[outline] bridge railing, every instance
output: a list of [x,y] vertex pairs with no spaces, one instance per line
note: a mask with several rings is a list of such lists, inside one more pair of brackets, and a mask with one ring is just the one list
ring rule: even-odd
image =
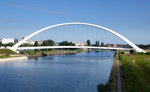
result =
[[63,48],[61,49],[65,48],[64,49],[68,48],[72,48],[81,49],[79,48],[84,49],[107,49],[114,50],[112,49],[121,50],[135,50],[132,48],[126,48],[112,47],[102,47],[88,46],[39,46],[37,47],[18,47],[17,50],[24,50],[37,49],[59,49]]

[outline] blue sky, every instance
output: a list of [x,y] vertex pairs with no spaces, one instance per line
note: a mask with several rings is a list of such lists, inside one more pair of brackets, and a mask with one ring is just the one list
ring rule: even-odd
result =
[[[49,26],[55,24],[67,22],[86,22],[95,24],[103,26],[112,29],[126,37],[135,43],[140,44],[150,44],[150,35],[149,37],[150,31],[150,0],[0,0],[0,12],[1,10],[0,17],[0,38],[5,37],[22,38],[20,37],[26,36],[35,31],[44,27]],[[46,39],[50,39],[52,38],[47,38],[46,33],[36,38],[37,40]],[[58,37],[56,38],[61,38],[61,34],[56,36]],[[62,40],[65,40],[62,35]],[[72,39],[70,38],[68,37],[68,39]],[[53,34],[48,34],[51,35]]]

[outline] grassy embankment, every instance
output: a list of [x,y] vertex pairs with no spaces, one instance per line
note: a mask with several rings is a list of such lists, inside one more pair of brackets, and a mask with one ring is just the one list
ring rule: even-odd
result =
[[119,53],[119,58],[121,62],[121,69],[123,76],[123,81],[125,86],[125,90],[128,92],[150,92],[150,54],[146,53],[148,54],[139,54],[141,53],[129,54]]
[[11,50],[7,49],[0,49],[0,59],[14,57],[18,57],[24,55],[28,56],[29,57],[33,57],[45,55],[52,55],[67,54],[74,54],[80,52],[84,51],[82,49],[70,50],[41,50],[33,51],[35,50],[31,51],[22,51],[21,50],[22,54],[19,54]]
[[33,57],[45,55],[53,55],[66,54],[73,54],[84,51],[81,49],[77,49],[75,50],[44,50],[30,51],[21,51],[22,53],[27,55],[29,57]]
[[8,49],[0,49],[0,59],[12,57],[16,57],[20,56],[20,55],[13,51]]

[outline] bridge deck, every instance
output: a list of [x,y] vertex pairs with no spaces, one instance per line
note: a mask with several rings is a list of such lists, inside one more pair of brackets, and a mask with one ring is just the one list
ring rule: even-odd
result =
[[38,46],[36,47],[18,47],[17,50],[21,50],[34,49],[59,49],[63,48],[61,49],[66,48],[76,48],[89,49],[102,49],[115,50],[115,49],[118,50],[135,50],[132,48],[125,48],[111,47],[101,47],[87,46]]

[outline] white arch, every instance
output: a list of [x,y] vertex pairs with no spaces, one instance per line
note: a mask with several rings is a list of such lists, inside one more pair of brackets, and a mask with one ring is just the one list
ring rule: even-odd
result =
[[111,33],[117,36],[126,42],[138,52],[145,52],[145,51],[141,49],[133,43],[126,38],[120,34],[112,30],[105,27],[100,26],[98,25],[86,23],[82,23],[78,22],[76,23],[66,23],[58,24],[46,27],[42,29],[38,30],[26,37],[22,40],[20,41],[11,48],[12,50],[16,51],[19,46],[29,39],[38,34],[49,29],[60,26],[67,25],[84,25],[96,27],[102,29]]

